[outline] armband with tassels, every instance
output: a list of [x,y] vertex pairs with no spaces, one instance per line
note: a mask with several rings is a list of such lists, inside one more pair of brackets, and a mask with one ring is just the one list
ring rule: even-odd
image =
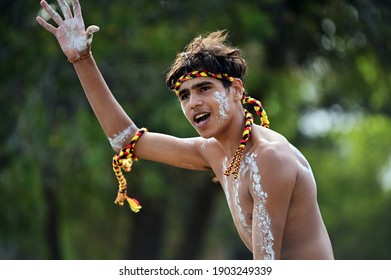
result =
[[128,202],[130,207],[133,212],[138,213],[142,207],[138,201],[134,198],[128,197],[127,192],[127,183],[125,178],[122,172],[121,168],[126,172],[130,172],[134,161],[137,161],[138,159],[134,154],[135,145],[138,140],[147,130],[146,128],[141,128],[135,135],[131,140],[131,141],[128,145],[124,147],[113,157],[112,162],[113,170],[116,176],[119,183],[119,187],[117,197],[114,202],[123,207],[125,200]]

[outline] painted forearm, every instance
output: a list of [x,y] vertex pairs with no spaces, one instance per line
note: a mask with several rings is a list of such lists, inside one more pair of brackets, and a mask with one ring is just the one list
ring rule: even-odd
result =
[[129,142],[129,141],[136,132],[138,128],[136,126],[113,96],[95,62],[94,58],[92,56],[79,61],[73,64],[87,98],[98,120],[110,142],[114,150],[117,151]]
[[41,6],[55,23],[53,26],[41,17],[37,16],[36,20],[44,28],[55,36],[61,48],[68,59],[73,64],[91,106],[114,150],[118,151],[121,148],[126,145],[128,140],[136,133],[137,128],[127,115],[111,93],[94,60],[91,53],[91,46],[94,33],[100,30],[98,26],[92,25],[85,29],[85,26],[81,11],[81,7],[78,0],[72,0],[73,9],[69,6],[67,1],[63,0],[57,0],[61,10],[62,16],[57,12],[44,0],[42,0]]

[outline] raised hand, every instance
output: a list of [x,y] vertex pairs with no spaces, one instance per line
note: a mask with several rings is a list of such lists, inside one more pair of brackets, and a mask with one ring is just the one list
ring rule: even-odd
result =
[[69,61],[74,62],[90,54],[91,45],[93,36],[93,33],[99,31],[99,27],[94,25],[89,26],[86,30],[82,14],[80,4],[78,0],[72,0],[73,12],[65,0],[57,0],[63,14],[63,18],[44,0],[40,4],[44,10],[48,13],[51,18],[58,26],[57,28],[47,22],[41,17],[38,16],[36,19],[38,23],[55,36],[60,45],[62,50],[67,57]]

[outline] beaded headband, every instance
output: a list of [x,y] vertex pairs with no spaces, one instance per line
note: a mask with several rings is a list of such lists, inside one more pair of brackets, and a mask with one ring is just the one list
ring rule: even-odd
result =
[[234,78],[229,76],[228,74],[216,74],[211,72],[205,71],[195,71],[187,73],[179,78],[176,83],[174,87],[174,92],[175,92],[177,96],[179,92],[179,86],[180,88],[181,84],[193,78],[200,77],[208,77],[215,78],[221,80],[226,80],[232,82],[234,81]]
[[[241,162],[242,156],[247,143],[250,138],[251,134],[252,127],[254,120],[253,115],[244,108],[245,116],[245,126],[239,146],[229,166],[224,173],[224,175],[228,176],[233,173],[234,178],[237,179]],[[221,80],[226,80],[232,82],[235,80],[227,74],[220,74],[213,73],[206,71],[194,71],[185,74],[178,79],[176,83],[174,88],[174,92],[178,95],[180,86],[184,82],[197,77],[208,77],[215,78]],[[253,98],[247,96],[243,93],[242,102],[244,104],[252,104],[256,112],[261,119],[261,126],[268,128],[270,124],[266,112],[263,107],[260,101]]]

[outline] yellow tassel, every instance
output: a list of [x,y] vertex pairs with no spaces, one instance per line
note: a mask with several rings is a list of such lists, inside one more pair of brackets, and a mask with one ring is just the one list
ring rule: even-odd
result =
[[128,202],[130,207],[133,212],[138,213],[142,207],[136,199],[132,198],[129,198],[128,196],[127,201]]
[[113,157],[112,162],[113,170],[117,178],[119,184],[118,189],[118,193],[114,203],[123,207],[125,199],[129,203],[130,207],[133,212],[138,213],[140,210],[142,208],[137,200],[133,198],[129,198],[127,195],[127,183],[125,178],[121,170],[121,168],[126,172],[131,172],[133,162],[138,160],[138,158],[134,156],[134,151],[135,145],[137,141],[147,130],[146,128],[141,128],[132,139],[129,145],[128,145],[123,148]]
[[130,172],[132,167],[133,161],[131,158],[126,158],[128,159],[124,159],[122,163],[122,168],[125,170],[123,171]]
[[115,202],[115,204],[122,206],[124,205],[124,201],[128,198],[126,193],[126,189],[123,191],[118,191],[117,197],[116,198],[114,202]]

